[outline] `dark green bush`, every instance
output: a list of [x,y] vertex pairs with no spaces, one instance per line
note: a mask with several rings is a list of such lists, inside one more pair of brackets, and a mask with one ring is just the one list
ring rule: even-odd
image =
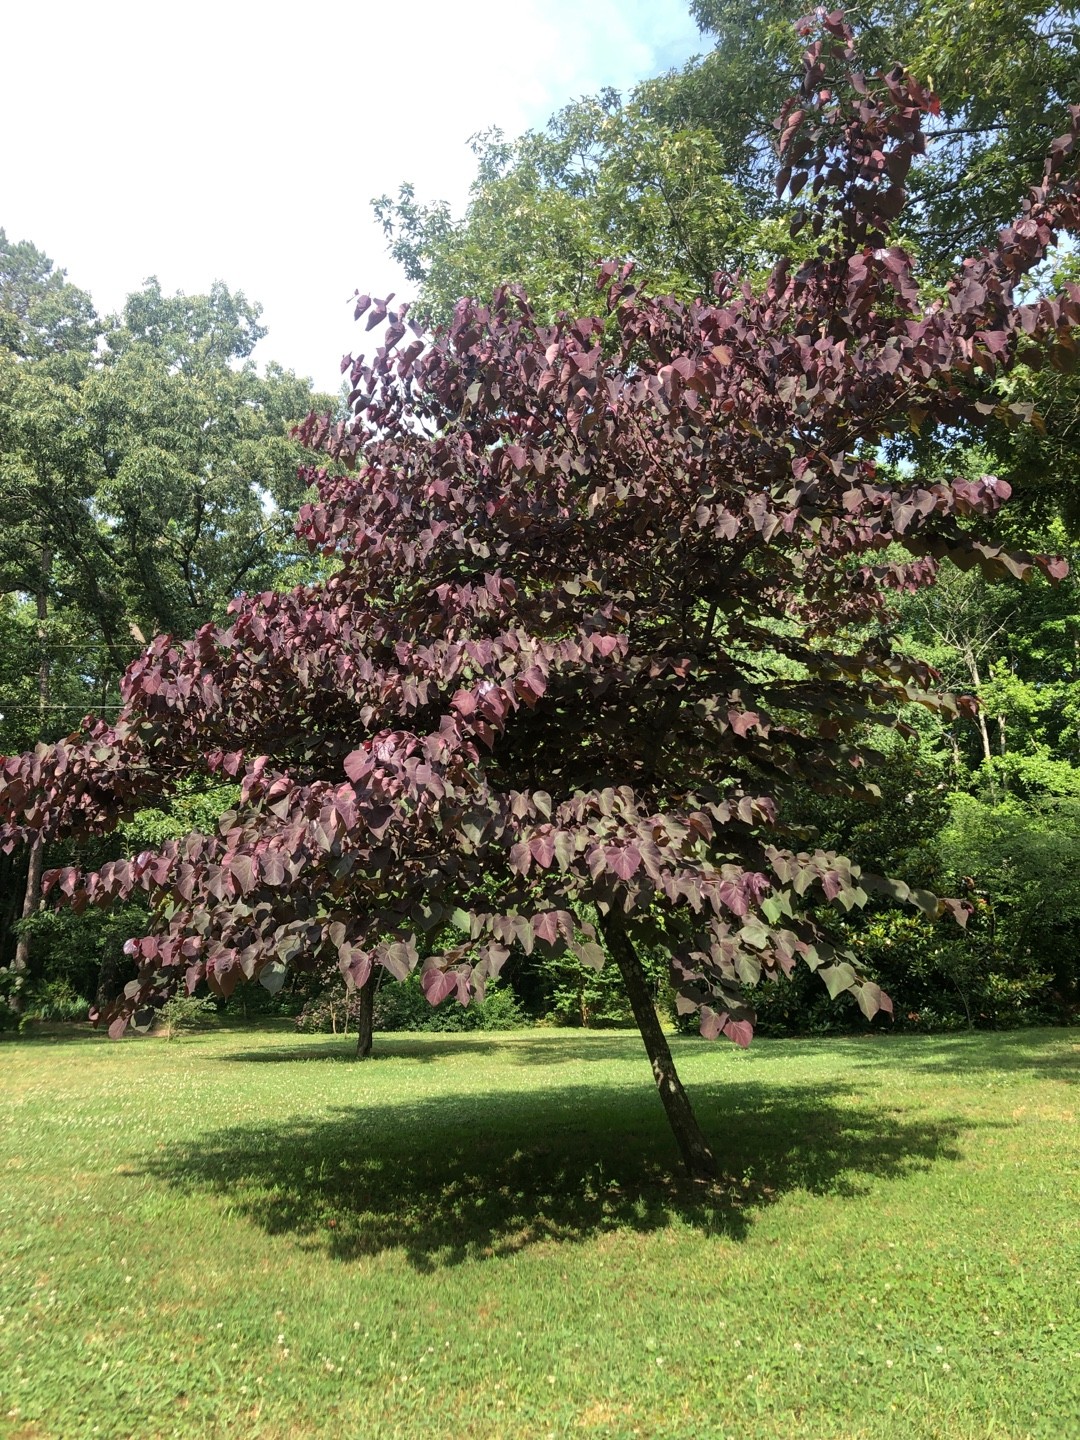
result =
[[417,1031],[452,1032],[479,1030],[507,1030],[521,1027],[528,1022],[512,990],[504,985],[489,983],[483,1001],[475,1001],[463,1007],[453,997],[434,1007],[427,1000],[421,988],[419,973],[414,973],[402,982],[385,979],[376,992],[374,1004],[374,1029],[385,1031]]

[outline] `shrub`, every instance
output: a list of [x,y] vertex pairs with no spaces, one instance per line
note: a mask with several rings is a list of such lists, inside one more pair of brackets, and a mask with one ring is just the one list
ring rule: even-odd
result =
[[193,1029],[208,1022],[216,1016],[217,1008],[213,1000],[207,997],[199,997],[185,994],[181,992],[173,995],[159,1010],[158,1018],[162,1025],[165,1038],[171,1040],[183,1031]]
[[465,1008],[451,999],[432,1007],[421,989],[419,974],[414,972],[403,981],[385,981],[377,991],[374,1004],[374,1029],[385,1031],[459,1032],[475,1030],[507,1030],[523,1026],[528,1021],[510,987],[489,983],[483,1001],[475,1000]]
[[88,1001],[76,991],[67,979],[62,977],[38,981],[30,990],[25,1008],[19,1019],[19,1031],[23,1032],[36,1021],[83,1021],[88,1018]]
[[342,988],[336,987],[323,990],[308,999],[295,1018],[296,1029],[304,1033],[349,1033],[350,1020],[355,1025],[359,1011],[359,1000],[357,991],[349,993]]

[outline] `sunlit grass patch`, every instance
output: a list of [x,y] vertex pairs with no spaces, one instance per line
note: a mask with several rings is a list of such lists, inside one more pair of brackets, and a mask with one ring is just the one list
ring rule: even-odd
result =
[[175,1042],[36,1039],[0,1045],[0,1434],[15,1436],[500,1436],[791,1437],[1058,1437],[1080,1432],[1079,1213],[1076,1102],[1080,1055],[1075,1033],[807,1042],[758,1042],[747,1052],[677,1040],[677,1059],[725,1172],[716,1188],[684,1183],[634,1034],[559,1032],[379,1038],[381,1058],[360,1066],[349,1061],[350,1041],[236,1029]]

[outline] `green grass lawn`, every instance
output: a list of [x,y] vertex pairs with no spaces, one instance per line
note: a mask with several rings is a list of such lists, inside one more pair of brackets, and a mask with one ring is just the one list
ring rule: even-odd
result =
[[676,1058],[729,1180],[713,1191],[684,1184],[636,1035],[535,1031],[505,1035],[377,1036],[380,1058],[362,1066],[350,1061],[352,1041],[235,1028],[181,1039],[109,1041],[87,1034],[0,1042],[0,1433],[6,1437],[437,1437],[807,1437],[1054,1437],[1080,1437],[1080,1157],[1076,1119],[1080,1057],[1077,1032],[756,1043],[749,1052],[678,1039]]

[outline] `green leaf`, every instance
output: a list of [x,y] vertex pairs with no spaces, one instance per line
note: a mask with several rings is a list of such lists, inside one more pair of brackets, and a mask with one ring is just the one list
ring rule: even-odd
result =
[[818,975],[822,978],[831,997],[836,998],[840,993],[849,989],[856,983],[857,979],[856,973],[852,966],[845,962],[823,966],[818,971]]
[[273,961],[263,966],[258,975],[259,983],[272,995],[278,993],[284,985],[287,974],[287,968],[285,964],[278,961]]

